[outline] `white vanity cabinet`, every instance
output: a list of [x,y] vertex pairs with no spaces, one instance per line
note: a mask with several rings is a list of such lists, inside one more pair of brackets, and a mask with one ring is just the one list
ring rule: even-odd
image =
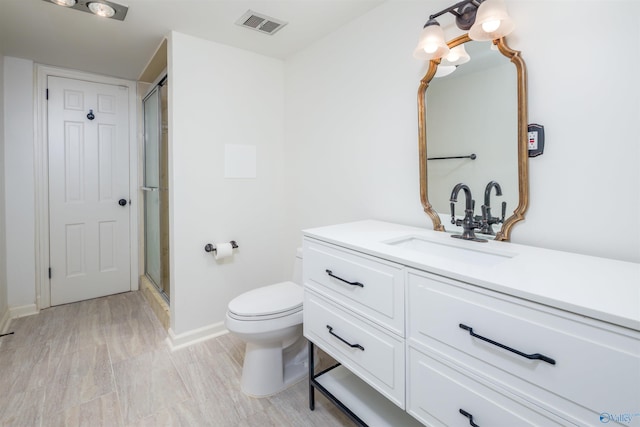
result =
[[405,344],[403,339],[378,328],[359,317],[351,314],[342,306],[311,292],[307,292],[304,302],[305,336],[328,353],[386,397],[401,408],[405,407]]
[[[497,425],[495,418],[508,419],[508,414],[525,419],[508,425],[590,425],[599,423],[599,414],[603,412],[628,413],[640,403],[640,363],[638,335],[624,329],[488,290],[421,271],[411,269],[408,273],[408,320],[407,324],[409,412],[428,425],[443,425],[433,421],[446,416],[441,413],[445,405],[434,404],[434,397],[442,393],[445,378],[449,378],[448,389],[457,393],[447,393],[450,406],[446,412],[460,419],[459,408],[472,415],[477,425]],[[479,395],[487,402],[477,402]]]
[[[408,419],[394,413],[395,421],[364,421],[371,425],[410,425],[417,422],[429,426],[533,426],[640,425],[640,265],[502,243],[451,242],[446,234],[375,221],[365,221],[304,231],[304,335],[333,357],[346,369],[339,376],[352,375],[374,390],[376,395],[351,402],[351,391],[342,389],[338,393],[349,411],[368,414],[368,407],[382,408],[383,412],[402,412]],[[483,251],[484,256],[494,249],[503,257],[491,263],[471,263],[450,257],[456,251]],[[419,238],[434,252],[399,247],[396,243]],[[538,260],[535,268],[529,268],[527,257]],[[339,381],[327,381],[326,389],[336,386]],[[385,407],[380,401],[380,396],[391,404]]]
[[310,290],[337,302],[349,311],[359,315],[398,336],[404,337],[405,306],[404,295],[404,266],[339,247],[307,239],[303,244],[304,255],[303,259],[304,265],[303,277],[306,289]]
[[486,426],[515,426],[522,427],[561,426],[567,424],[553,415],[522,400],[516,400],[507,392],[498,390],[489,383],[465,371],[436,353],[431,353],[427,350],[421,351],[409,346],[407,373],[409,380],[408,400],[407,411],[423,423],[430,426],[467,426],[471,425]]
[[[404,266],[311,239],[304,239],[303,278],[305,286],[304,311],[304,335],[313,343],[321,348],[390,402],[397,408],[385,407],[386,412],[393,412],[390,419],[377,418],[374,410],[370,411],[366,408],[357,415],[363,419],[375,419],[377,424],[401,420],[403,424],[414,422],[407,417],[403,417],[405,405],[405,341],[404,337],[405,311],[405,273]],[[346,401],[351,397],[360,399],[363,386],[358,384]]]

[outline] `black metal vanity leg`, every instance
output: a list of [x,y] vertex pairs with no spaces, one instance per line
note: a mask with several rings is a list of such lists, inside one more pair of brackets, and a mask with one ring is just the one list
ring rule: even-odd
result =
[[309,340],[308,347],[308,362],[309,372],[308,376],[309,386],[309,407],[312,412],[315,408],[315,401],[313,381],[315,368],[314,370],[314,344]]

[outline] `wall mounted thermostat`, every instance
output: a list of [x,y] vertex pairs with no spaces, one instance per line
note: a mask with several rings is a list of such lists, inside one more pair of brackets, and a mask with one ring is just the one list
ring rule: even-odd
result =
[[528,124],[528,153],[529,157],[535,157],[543,154],[544,148],[544,126],[537,124]]

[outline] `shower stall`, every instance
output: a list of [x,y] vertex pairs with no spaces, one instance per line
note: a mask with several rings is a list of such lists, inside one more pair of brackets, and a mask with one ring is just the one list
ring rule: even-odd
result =
[[169,303],[170,297],[169,263],[168,172],[168,136],[167,105],[168,81],[166,75],[147,95],[143,100],[144,128],[143,176],[144,216],[144,272],[146,277],[157,289],[160,295]]

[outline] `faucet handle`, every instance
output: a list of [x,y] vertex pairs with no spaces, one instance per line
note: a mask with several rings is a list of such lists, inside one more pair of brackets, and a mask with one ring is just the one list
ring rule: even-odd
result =
[[482,215],[482,221],[485,222],[486,222],[491,219],[488,215],[488,211],[487,206],[483,204],[481,207]]
[[450,202],[451,220],[451,224],[455,224],[456,223],[455,214],[455,204],[454,202]]
[[503,224],[505,219],[506,213],[506,203],[504,200],[502,203],[502,214],[501,221]]

